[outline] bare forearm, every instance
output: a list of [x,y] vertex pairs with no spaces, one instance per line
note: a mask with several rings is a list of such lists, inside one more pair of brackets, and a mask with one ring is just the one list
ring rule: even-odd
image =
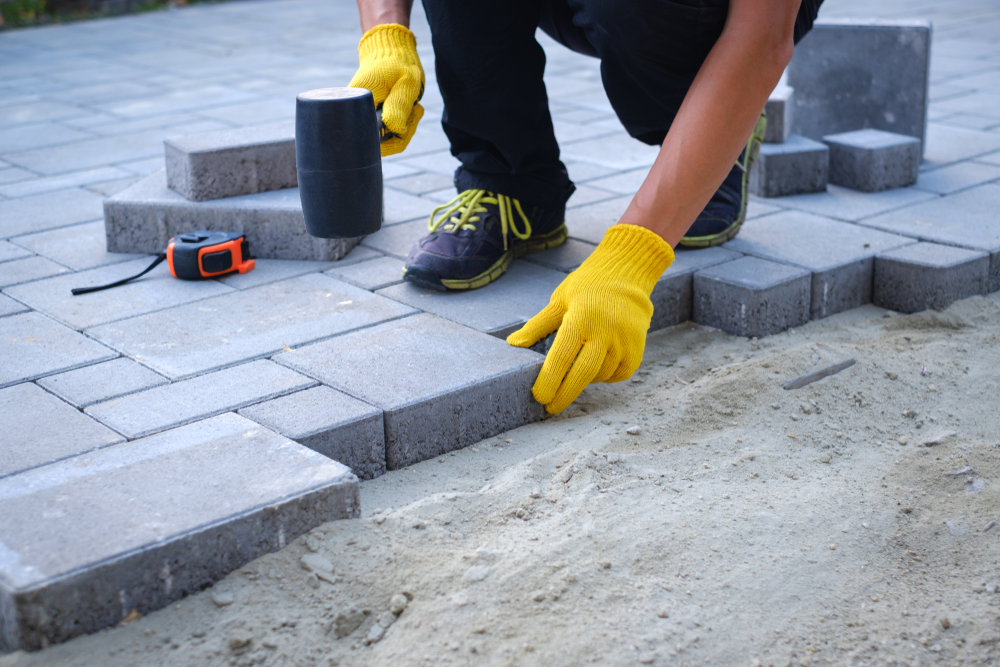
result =
[[376,25],[393,23],[409,27],[409,22],[413,0],[357,0],[362,30],[366,32]]
[[792,54],[792,30],[799,0],[734,0],[731,4],[726,27],[700,69],[664,141],[649,174],[619,222],[649,228],[675,247],[727,175],[745,146],[770,93],[777,83]]

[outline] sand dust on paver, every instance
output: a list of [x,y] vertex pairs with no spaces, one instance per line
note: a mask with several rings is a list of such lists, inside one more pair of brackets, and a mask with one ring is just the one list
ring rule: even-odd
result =
[[[756,342],[686,324],[650,337],[643,367],[628,383],[591,387],[567,413],[361,485],[365,519],[328,523],[281,551],[259,559],[200,594],[123,626],[33,654],[0,658],[0,665],[573,665],[769,665],[982,664],[997,655],[1000,632],[1000,528],[991,528],[1000,517],[1000,296],[968,298],[943,312],[899,317],[869,306]],[[795,391],[782,391],[780,383],[851,357],[858,363],[839,374]]]

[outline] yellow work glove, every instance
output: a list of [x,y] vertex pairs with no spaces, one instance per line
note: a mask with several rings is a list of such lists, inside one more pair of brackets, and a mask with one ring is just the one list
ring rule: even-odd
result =
[[373,94],[376,107],[382,105],[382,121],[388,131],[395,135],[381,143],[382,157],[402,152],[409,143],[424,112],[423,107],[418,104],[424,91],[425,77],[416,49],[416,38],[410,30],[399,24],[382,24],[374,27],[363,35],[358,47],[360,66],[348,86],[369,89]]
[[559,413],[571,404],[588,384],[595,382],[618,382],[629,378],[640,365],[653,311],[650,295],[658,279],[674,260],[672,247],[654,232],[638,226],[619,224],[610,228],[591,256],[564,280],[553,293],[548,306],[506,339],[511,346],[529,347],[558,329],[556,337],[533,388],[534,397],[552,414]]

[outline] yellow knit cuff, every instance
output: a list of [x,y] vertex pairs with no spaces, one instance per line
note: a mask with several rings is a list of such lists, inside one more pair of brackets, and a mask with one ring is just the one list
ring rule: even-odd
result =
[[399,24],[381,24],[373,27],[364,34],[359,43],[359,53],[363,56],[373,55],[401,49],[416,52],[416,37],[408,28]]
[[660,236],[646,228],[627,224],[616,224],[607,230],[601,243],[595,251],[594,256],[600,255],[601,262],[607,271],[614,271],[616,275],[628,275],[651,292],[657,281],[676,258],[672,247]]

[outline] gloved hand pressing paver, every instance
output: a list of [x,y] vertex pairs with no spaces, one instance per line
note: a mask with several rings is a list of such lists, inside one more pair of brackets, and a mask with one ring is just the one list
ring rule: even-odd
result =
[[416,49],[416,38],[408,28],[397,24],[382,24],[369,29],[358,44],[360,66],[348,86],[369,89],[373,94],[376,107],[382,104],[382,121],[388,131],[395,135],[381,143],[381,153],[383,157],[402,152],[409,143],[424,112],[423,107],[418,103],[424,93],[425,77]]
[[674,260],[674,252],[670,245],[654,232],[639,226],[619,224],[610,228],[591,256],[564,280],[552,295],[548,306],[506,339],[511,346],[529,347],[554,331],[559,330],[533,388],[534,397],[552,414],[559,413],[571,404],[588,384],[595,382],[617,382],[629,378],[640,365],[653,311],[650,295],[658,279]]

